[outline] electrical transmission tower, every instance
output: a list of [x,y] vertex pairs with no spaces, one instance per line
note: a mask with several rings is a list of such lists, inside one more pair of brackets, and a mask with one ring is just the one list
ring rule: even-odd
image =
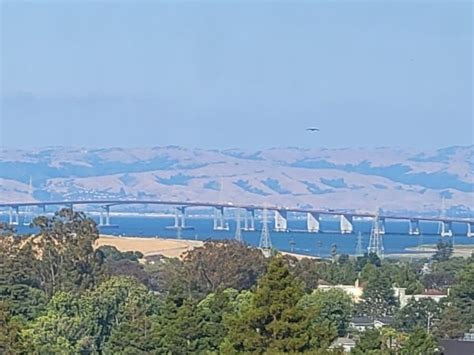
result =
[[383,258],[384,250],[382,236],[382,234],[380,233],[379,216],[378,212],[374,218],[374,219],[370,236],[369,244],[368,249],[367,248],[369,254],[371,253],[375,253],[379,258]]
[[243,242],[241,227],[241,213],[240,209],[237,209],[235,213],[236,213],[236,225],[235,236],[235,240],[239,242]]
[[362,238],[362,234],[363,233],[359,232],[357,238],[356,252],[356,256],[363,256]]
[[262,212],[262,230],[259,245],[259,247],[262,251],[265,257],[270,257],[271,255],[271,250],[272,246],[268,226],[268,222],[267,211],[265,208]]

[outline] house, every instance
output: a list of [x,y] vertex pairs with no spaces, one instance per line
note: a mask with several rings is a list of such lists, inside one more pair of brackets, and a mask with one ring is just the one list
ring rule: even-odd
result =
[[425,289],[424,293],[411,295],[406,295],[406,288],[394,287],[394,291],[395,295],[399,300],[400,307],[402,308],[406,306],[410,300],[414,300],[418,301],[424,299],[431,299],[436,302],[438,302],[442,299],[448,296],[448,294],[438,290],[432,289]]
[[338,337],[331,345],[328,349],[335,349],[342,348],[344,352],[349,353],[350,353],[352,349],[356,346],[356,342],[353,339],[345,337]]
[[394,321],[394,317],[385,316],[387,317],[353,317],[349,324],[349,328],[351,328],[362,332],[370,328],[376,328],[378,329],[382,327],[391,325]]
[[470,355],[474,354],[474,324],[469,332],[465,333],[463,338],[459,339],[450,339],[440,340],[439,342],[441,353],[445,355]]
[[363,292],[363,288],[359,285],[359,280],[356,280],[355,284],[353,285],[346,285],[338,284],[340,285],[319,284],[317,288],[317,289],[324,290],[334,289],[338,289],[342,290],[351,297],[354,303],[357,303],[361,301],[362,296]]

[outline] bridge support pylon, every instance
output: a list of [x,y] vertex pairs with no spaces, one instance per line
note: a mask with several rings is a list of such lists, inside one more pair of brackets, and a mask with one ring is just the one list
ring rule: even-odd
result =
[[193,227],[189,226],[186,225],[186,207],[182,206],[180,207],[176,207],[175,209],[174,224],[171,226],[166,227],[166,229],[184,230],[185,229],[193,229]]
[[316,213],[308,212],[307,215],[307,231],[313,233],[318,233],[320,230],[320,215]]
[[420,235],[419,219],[410,219],[409,222],[409,235]]
[[447,222],[441,221],[440,224],[440,236],[443,237],[452,237],[453,235],[452,228],[452,224],[451,222]]
[[467,223],[467,234],[466,232],[467,237],[474,237],[474,223]]
[[246,209],[244,213],[244,226],[242,230],[247,231],[255,231],[255,210],[253,209]]
[[10,207],[9,212],[9,225],[19,225],[19,207],[17,206],[13,207]]
[[286,232],[288,231],[287,212],[283,210],[275,210],[275,217],[274,224],[275,222],[274,230],[277,232]]
[[226,223],[224,213],[224,209],[223,207],[219,207],[214,209],[214,214],[213,229],[216,231],[227,231],[229,230],[229,226],[227,222]]
[[385,222],[385,218],[379,218],[378,224],[379,226],[379,234],[384,235],[386,232],[385,228],[386,224]]
[[341,234],[349,234],[353,233],[353,217],[348,215],[341,215],[340,218],[340,230]]

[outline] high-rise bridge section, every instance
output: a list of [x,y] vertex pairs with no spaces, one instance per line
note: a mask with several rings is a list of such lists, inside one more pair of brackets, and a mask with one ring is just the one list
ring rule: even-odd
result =
[[420,222],[434,222],[439,224],[439,236],[448,237],[453,235],[452,224],[466,224],[466,234],[469,238],[474,236],[474,219],[451,218],[445,217],[432,217],[382,214],[348,211],[323,210],[263,205],[254,205],[226,203],[183,201],[147,200],[65,200],[63,201],[31,202],[16,202],[0,203],[0,208],[8,209],[9,225],[19,225],[21,210],[33,207],[38,207],[45,213],[48,206],[66,207],[73,208],[77,206],[95,206],[101,208],[99,226],[112,226],[110,213],[111,207],[130,205],[150,205],[169,206],[175,209],[175,223],[170,228],[180,229],[193,228],[186,224],[186,211],[191,208],[209,208],[214,209],[214,230],[229,230],[225,215],[228,210],[238,210],[243,213],[243,225],[242,230],[251,231],[255,230],[256,210],[260,213],[265,210],[274,212],[274,232],[289,232],[288,219],[288,212],[306,215],[306,231],[314,233],[321,232],[320,224],[322,216],[331,216],[339,218],[340,234],[350,234],[354,232],[353,223],[356,218],[373,219],[378,217],[380,233],[385,234],[385,221],[390,220],[403,220],[409,222],[409,235],[417,235],[421,233]]

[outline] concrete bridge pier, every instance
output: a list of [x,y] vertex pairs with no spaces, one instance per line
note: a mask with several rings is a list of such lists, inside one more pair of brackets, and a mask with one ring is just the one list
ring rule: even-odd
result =
[[187,226],[186,223],[186,209],[185,205],[180,207],[176,207],[175,209],[174,224],[171,226],[166,227],[166,229],[182,230],[185,229],[193,229],[193,227]]
[[410,219],[409,222],[409,235],[420,235],[420,233],[419,220],[415,219]]
[[452,237],[453,235],[452,228],[452,224],[451,222],[447,222],[441,221],[440,224],[440,236],[443,237]]
[[275,210],[275,217],[274,224],[275,222],[274,230],[277,232],[287,232],[288,230],[287,211],[281,210]]
[[102,208],[102,209],[99,215],[99,226],[102,227],[110,226],[110,207],[109,205],[105,205],[100,207]]
[[467,237],[474,237],[474,223],[467,223]]
[[227,222],[225,220],[224,211],[224,207],[214,208],[214,214],[213,229],[216,231],[225,231],[229,230],[229,226]]
[[385,234],[385,218],[379,218],[379,234]]
[[9,214],[9,225],[19,225],[19,207],[17,206],[13,207],[10,207]]
[[316,213],[308,212],[307,215],[307,230],[308,232],[317,233],[320,231],[320,215]]
[[353,233],[353,217],[349,215],[341,215],[340,218],[340,230],[341,234],[349,234]]
[[255,231],[255,210],[253,209],[246,209],[244,215],[244,226],[243,230],[246,231]]

